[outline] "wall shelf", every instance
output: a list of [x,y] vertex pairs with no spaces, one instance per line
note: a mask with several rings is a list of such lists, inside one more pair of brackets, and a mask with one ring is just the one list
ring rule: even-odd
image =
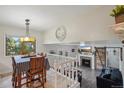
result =
[[114,32],[118,37],[119,39],[124,40],[124,22],[116,24],[110,26],[110,28],[113,32],[114,30]]

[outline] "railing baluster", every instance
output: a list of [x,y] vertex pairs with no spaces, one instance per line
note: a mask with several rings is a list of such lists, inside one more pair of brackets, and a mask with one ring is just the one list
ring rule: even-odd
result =
[[[48,61],[51,61],[50,66],[53,65],[54,73],[55,71],[55,87],[72,87],[74,84],[78,83],[77,80],[78,77],[77,76],[78,72],[77,74],[77,63],[76,58],[69,57],[65,57],[61,55],[49,55],[47,56],[51,59]],[[58,82],[56,81],[61,80]],[[58,72],[57,70],[58,68]],[[58,85],[59,83],[59,86]]]

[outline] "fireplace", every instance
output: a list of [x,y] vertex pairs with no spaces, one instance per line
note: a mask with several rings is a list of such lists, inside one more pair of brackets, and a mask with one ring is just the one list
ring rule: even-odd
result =
[[81,60],[81,64],[82,66],[91,67],[91,58],[89,57],[82,57]]

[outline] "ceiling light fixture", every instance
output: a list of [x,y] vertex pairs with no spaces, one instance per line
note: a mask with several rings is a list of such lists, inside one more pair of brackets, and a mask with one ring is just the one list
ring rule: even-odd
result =
[[26,26],[26,36],[21,38],[20,39],[21,42],[31,42],[35,41],[35,38],[30,36],[29,29],[29,23],[30,25],[29,21],[31,21],[29,19],[25,19],[26,23],[25,22]]

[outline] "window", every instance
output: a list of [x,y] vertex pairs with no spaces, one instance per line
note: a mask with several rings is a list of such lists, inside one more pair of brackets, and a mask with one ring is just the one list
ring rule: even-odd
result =
[[6,36],[6,41],[5,39],[6,43],[6,56],[13,55],[23,55],[32,53],[36,53],[36,40],[34,37],[34,41],[21,41],[21,37],[15,36]]

